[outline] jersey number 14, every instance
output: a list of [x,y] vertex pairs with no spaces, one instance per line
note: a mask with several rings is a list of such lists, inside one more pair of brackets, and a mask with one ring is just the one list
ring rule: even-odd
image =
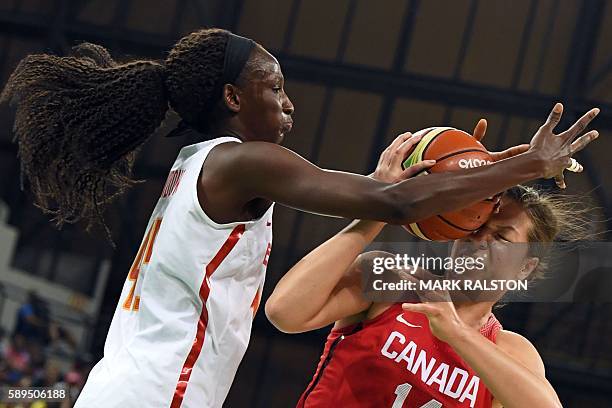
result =
[[[395,389],[396,398],[391,408],[402,408],[403,405],[409,393],[412,388],[412,385],[408,383],[404,383],[397,386],[396,391]],[[438,408],[442,407],[442,403],[433,399],[419,408]]]
[[123,309],[130,311],[139,311],[140,295],[136,291],[137,282],[142,266],[148,264],[151,258],[153,245],[160,227],[162,218],[155,218],[142,243],[139,249],[136,257],[131,267],[128,275],[128,279],[131,283],[131,287],[127,297],[123,303]]

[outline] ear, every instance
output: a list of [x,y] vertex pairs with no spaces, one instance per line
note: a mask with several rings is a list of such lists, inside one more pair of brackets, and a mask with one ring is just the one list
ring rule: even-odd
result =
[[230,84],[225,84],[223,87],[223,102],[227,109],[234,113],[238,113],[240,110],[240,100],[238,88],[234,85]]
[[517,278],[518,279],[522,280],[528,278],[531,274],[537,267],[539,263],[539,258],[535,257],[529,257],[531,258],[527,258]]

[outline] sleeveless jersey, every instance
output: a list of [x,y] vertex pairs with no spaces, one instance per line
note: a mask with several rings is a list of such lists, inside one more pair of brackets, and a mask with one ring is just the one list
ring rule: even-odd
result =
[[216,139],[184,147],[173,165],[158,202],[152,214],[139,250],[125,282],[106,340],[103,357],[92,370],[75,406],[79,408],[104,407],[172,407],[221,407],[249,342],[253,317],[259,305],[272,239],[272,221],[273,205],[258,220],[219,224],[210,219],[198,203],[197,186],[203,164],[212,147],[225,142],[241,142],[235,137],[221,137]]
[[[475,373],[448,344],[439,340],[431,333],[426,315],[405,311],[398,302],[372,320],[330,331],[322,356],[313,379],[299,400],[297,408],[329,407],[356,408],[392,408],[491,407],[493,397]],[[481,328],[481,333],[494,342],[501,325],[492,314],[486,325]]]

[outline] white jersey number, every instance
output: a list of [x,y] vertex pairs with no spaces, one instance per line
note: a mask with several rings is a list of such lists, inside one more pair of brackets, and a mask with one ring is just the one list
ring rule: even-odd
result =
[[[391,408],[402,408],[403,405],[412,387],[412,385],[408,383],[404,383],[397,386],[395,392],[396,398]],[[442,403],[433,399],[419,408],[438,408],[442,407]]]

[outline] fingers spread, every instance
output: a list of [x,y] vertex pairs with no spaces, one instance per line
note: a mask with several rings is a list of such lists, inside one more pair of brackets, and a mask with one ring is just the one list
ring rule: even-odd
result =
[[571,155],[583,149],[591,142],[596,139],[599,135],[598,131],[593,130],[581,136],[574,141],[571,145],[570,149]]
[[548,117],[546,123],[545,121],[544,127],[545,127],[552,131],[559,122],[561,118],[563,111],[563,105],[560,103],[556,103]]
[[568,140],[572,140],[584,130],[588,125],[598,114],[600,110],[598,108],[594,108],[586,113],[578,120],[566,131],[562,133],[563,137],[567,138]]

